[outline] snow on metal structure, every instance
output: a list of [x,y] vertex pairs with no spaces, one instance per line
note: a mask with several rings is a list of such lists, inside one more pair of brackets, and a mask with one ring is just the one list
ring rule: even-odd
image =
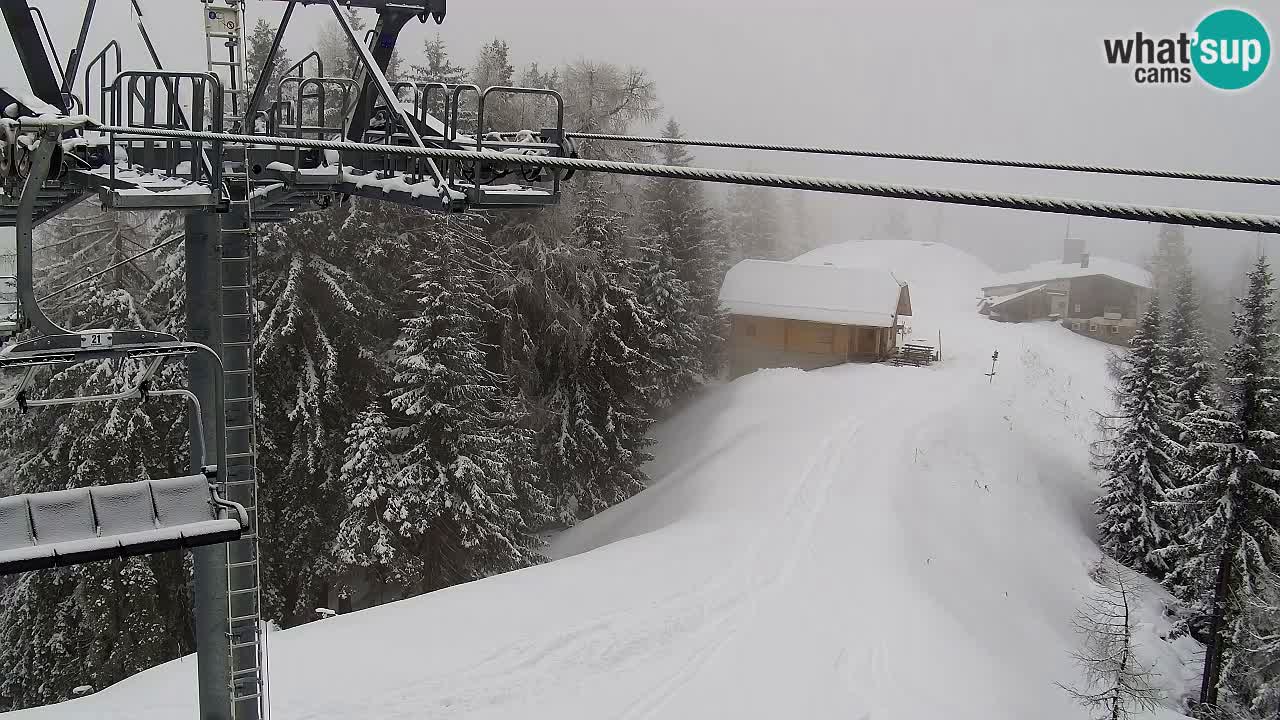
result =
[[[172,479],[117,483],[0,498],[0,574],[155,552],[176,547],[199,547],[238,538],[249,526],[243,506],[226,500],[212,484],[225,464],[225,445],[218,443],[210,449],[201,438],[196,444],[201,473]],[[200,400],[184,389],[151,389],[151,382],[164,362],[201,354],[216,360],[216,355],[205,345],[178,341],[174,336],[150,331],[116,331],[107,329],[45,335],[0,348],[0,370],[20,370],[19,380],[0,395],[0,410],[15,407],[25,412],[35,408],[145,398],[151,395],[182,396],[198,408]],[[131,361],[136,367],[125,390],[104,395],[29,398],[28,393],[37,378],[37,369],[101,360]],[[220,404],[223,392],[222,383],[214,383],[212,402]]]
[[237,539],[249,524],[243,506],[223,500],[210,486],[211,476],[201,474],[172,478],[111,484],[0,498],[0,574],[12,573],[219,543]]

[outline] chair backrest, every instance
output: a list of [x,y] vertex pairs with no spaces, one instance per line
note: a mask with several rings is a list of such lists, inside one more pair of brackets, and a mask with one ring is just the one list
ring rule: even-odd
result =
[[28,547],[34,545],[34,539],[27,500],[25,496],[10,497],[0,498],[0,550],[7,550]]
[[150,481],[151,490],[155,505],[158,527],[170,527],[212,520],[217,518],[216,508],[212,501],[212,495],[207,477],[202,474]]
[[65,490],[28,495],[35,536],[40,544],[46,544],[79,540],[96,537],[96,528],[90,495],[82,489]]
[[152,530],[156,528],[155,510],[149,482],[131,482],[91,487],[90,491],[101,535],[114,535]]

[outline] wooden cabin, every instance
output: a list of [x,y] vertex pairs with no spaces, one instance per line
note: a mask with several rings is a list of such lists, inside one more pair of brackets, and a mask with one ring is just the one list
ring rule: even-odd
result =
[[728,345],[730,376],[735,378],[761,368],[795,367],[807,370],[850,362],[883,360],[896,352],[900,317],[912,315],[909,288],[887,270],[745,259],[730,270],[721,288],[720,301],[733,320]]

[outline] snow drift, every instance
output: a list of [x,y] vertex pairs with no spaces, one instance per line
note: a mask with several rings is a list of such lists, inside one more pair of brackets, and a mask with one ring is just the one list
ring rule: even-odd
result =
[[[1100,555],[1092,539],[1096,479],[1088,464],[1092,409],[1106,407],[1105,347],[1051,324],[1000,325],[975,314],[973,298],[992,273],[973,258],[943,244],[866,242],[823,247],[798,261],[887,267],[911,286],[916,334],[942,334],[944,361],[930,368],[849,365],[816,371],[764,370],[711,389],[658,430],[651,489],[561,535],[548,549],[555,562],[270,635],[272,710],[275,719],[402,718],[895,718],[904,720],[1085,717],[1056,684],[1079,680],[1068,654],[1077,644],[1069,619],[1092,585],[1087,572]],[[84,699],[15,714],[15,719],[195,717],[194,657],[163,665]],[[1157,666],[1170,717],[1191,676],[1183,665],[1196,652],[1189,639],[1167,644],[1159,590],[1144,594],[1140,625],[1143,659]],[[994,378],[987,378],[993,349],[1001,353]]]

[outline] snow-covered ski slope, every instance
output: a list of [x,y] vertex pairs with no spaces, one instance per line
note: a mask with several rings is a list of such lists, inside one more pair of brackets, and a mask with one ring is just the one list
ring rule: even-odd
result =
[[[1079,680],[1067,653],[1078,644],[1069,619],[1092,585],[1086,573],[1099,554],[1091,538],[1096,480],[1088,465],[1093,409],[1106,406],[1105,347],[1052,324],[996,324],[976,314],[974,299],[990,271],[970,256],[942,244],[860,241],[822,248],[799,261],[887,266],[912,287],[914,336],[942,337],[944,362],[929,368],[851,365],[810,372],[768,369],[711,389],[658,429],[651,489],[561,535],[549,549],[549,564],[271,635],[272,716],[277,720],[452,718],[480,719],[813,718],[925,720],[1082,719],[1085,714],[1054,683]],[[12,716],[18,718],[195,718],[193,656],[148,671],[87,698]],[[1190,640],[1164,643],[1158,591],[1151,591],[1139,610],[1143,659],[1156,665],[1171,709],[1191,677],[1181,661],[1196,652]],[[1001,353],[994,382],[985,377],[996,349]]]

